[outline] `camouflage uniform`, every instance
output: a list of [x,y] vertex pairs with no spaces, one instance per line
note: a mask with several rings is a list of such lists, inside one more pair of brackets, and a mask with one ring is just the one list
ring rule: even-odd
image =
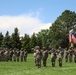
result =
[[42,52],[42,56],[43,62],[43,66],[46,67],[46,63],[48,56],[48,51],[44,48],[46,47],[43,47]]
[[17,51],[17,60],[19,63],[20,52],[18,48]]
[[74,61],[76,64],[76,52],[74,55]]
[[61,51],[62,60],[64,56],[64,51],[60,46],[58,50],[59,50],[60,53]]
[[74,50],[74,61],[76,64],[76,47]]
[[39,46],[36,46],[35,49],[34,58],[35,56],[35,63],[38,69],[39,68],[41,67],[41,63],[42,53],[40,50]]
[[6,47],[6,49],[3,54],[3,56],[4,58],[3,57],[4,61],[9,61],[9,51]]
[[9,57],[10,55],[9,59],[10,61],[12,61],[13,53],[13,52],[11,48],[9,53],[10,53]]
[[28,60],[27,59],[27,52],[25,48],[24,53],[24,61]]
[[73,55],[73,51],[72,48],[70,48],[69,53],[69,62],[72,62]]
[[62,67],[62,60],[64,56],[64,51],[60,46],[59,49],[57,51],[58,56],[59,66]]
[[56,55],[56,53],[54,49],[52,47],[52,50],[50,50],[49,54],[50,52],[51,56],[52,67],[55,67]]
[[65,62],[69,62],[68,61],[69,52],[66,48],[65,53]]
[[0,49],[0,61],[3,61],[3,53],[4,53],[3,49]]
[[9,61],[10,56],[10,52],[8,48],[7,55],[7,61]]
[[21,48],[20,55],[21,62],[23,62],[24,53],[23,48]]
[[15,63],[16,61],[17,55],[16,48],[14,48],[13,53],[13,59]]
[[61,50],[58,54],[58,56],[59,66],[62,67],[62,52]]

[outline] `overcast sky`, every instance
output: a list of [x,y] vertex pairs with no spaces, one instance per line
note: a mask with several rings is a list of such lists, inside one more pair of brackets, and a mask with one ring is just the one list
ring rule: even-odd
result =
[[8,30],[10,34],[13,33],[15,27],[17,27],[19,30],[20,35],[24,35],[25,33],[31,35],[32,35],[33,32],[38,32],[42,29],[49,29],[49,28],[51,25],[63,11],[67,9],[73,11],[75,11],[76,13],[76,0],[1,0],[0,3],[0,33],[1,31],[4,35],[5,34],[7,30]]

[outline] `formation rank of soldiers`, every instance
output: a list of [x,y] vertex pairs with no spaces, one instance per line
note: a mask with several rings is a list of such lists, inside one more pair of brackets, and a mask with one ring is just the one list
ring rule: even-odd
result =
[[35,64],[37,68],[40,68],[41,66],[41,61],[42,59],[43,66],[46,67],[47,57],[48,59],[48,54],[52,55],[51,56],[50,58],[52,67],[55,67],[56,58],[58,60],[59,64],[58,63],[59,67],[62,67],[62,62],[63,58],[65,58],[65,62],[72,62],[73,58],[75,63],[76,63],[76,48],[72,48],[72,46],[69,50],[67,49],[63,50],[60,46],[57,50],[54,50],[53,48],[50,50],[48,51],[44,46],[41,50],[39,46],[36,46],[34,49],[34,54]]
[[[34,54],[33,54],[35,62],[36,67],[39,68],[41,67],[41,60],[42,62],[44,67],[48,66],[47,65],[47,62],[48,54],[50,54],[50,58],[52,67],[55,67],[56,58],[58,60],[60,68],[61,66],[62,68],[62,62],[63,58],[65,58],[65,62],[72,62],[73,59],[76,64],[76,48],[72,48],[72,46],[69,50],[67,49],[63,50],[60,46],[57,50],[55,50],[52,48],[51,50],[47,50],[44,46],[41,50],[39,46],[35,46],[35,48],[33,50]],[[12,61],[16,62],[17,60],[17,62],[21,61],[22,62],[27,60],[27,54],[28,56],[27,51],[28,50],[21,48],[21,50],[15,48],[12,50],[13,49],[3,48],[5,49],[0,48],[0,61]]]
[[22,61],[20,62],[25,61],[27,60],[27,51],[25,49],[21,48],[21,50],[15,48],[12,50],[13,49],[3,48],[5,49],[1,48],[0,49],[0,61],[8,61],[6,62],[11,61],[15,61],[13,62],[19,61],[17,62]]

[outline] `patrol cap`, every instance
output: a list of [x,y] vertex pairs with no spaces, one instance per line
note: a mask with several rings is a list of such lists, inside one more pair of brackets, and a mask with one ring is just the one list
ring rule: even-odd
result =
[[42,49],[46,49],[44,46]]
[[39,46],[35,46],[35,49],[40,49],[40,47]]
[[20,49],[23,50],[23,48]]
[[59,50],[61,48],[59,45]]
[[16,50],[19,51],[19,49]]
[[13,49],[16,50],[16,48]]

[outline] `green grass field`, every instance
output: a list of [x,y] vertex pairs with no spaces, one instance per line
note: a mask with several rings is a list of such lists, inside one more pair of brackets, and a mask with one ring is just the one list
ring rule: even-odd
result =
[[76,75],[76,63],[72,62],[72,63],[67,62],[69,63],[65,63],[63,60],[63,67],[59,67],[58,65],[58,61],[56,59],[56,66],[55,67],[51,67],[50,56],[50,54],[48,59],[47,62],[47,67],[42,67],[39,69],[36,68],[34,62],[34,58],[32,54],[29,54],[27,60],[27,62],[0,62],[0,75]]

